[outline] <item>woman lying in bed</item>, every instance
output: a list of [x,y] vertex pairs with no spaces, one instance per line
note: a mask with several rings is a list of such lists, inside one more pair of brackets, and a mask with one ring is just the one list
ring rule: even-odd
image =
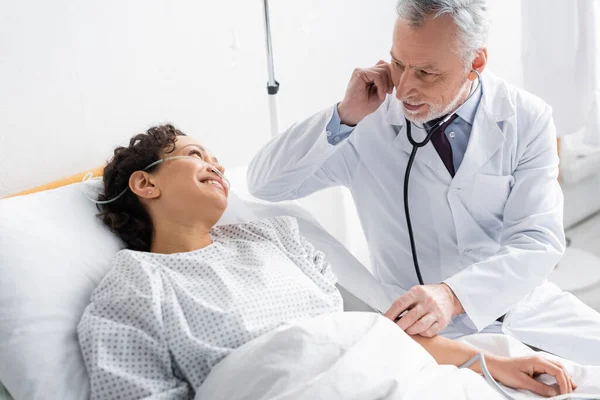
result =
[[[133,138],[128,147],[118,147],[104,172],[104,201],[119,198],[101,206],[101,218],[128,246],[114,256],[114,266],[95,291],[78,327],[79,340],[90,378],[92,399],[133,399],[154,396],[162,398],[190,398],[203,382],[216,364],[238,347],[285,322],[342,310],[342,299],[335,285],[336,279],[322,253],[300,236],[296,221],[289,217],[277,217],[257,222],[215,227],[227,206],[228,186],[222,175],[224,171],[215,157],[197,142],[169,124],[153,128]],[[561,366],[537,357],[511,359],[488,355],[486,359],[491,373],[498,380],[511,387],[528,389],[545,396],[552,395],[551,388],[531,378],[540,373],[548,373],[556,377],[562,393],[571,392],[576,386]],[[416,336],[416,340],[441,364],[461,365],[478,352],[472,347],[440,337],[428,338]],[[165,160],[149,168],[147,166],[161,159]],[[480,372],[478,363],[470,368]]]

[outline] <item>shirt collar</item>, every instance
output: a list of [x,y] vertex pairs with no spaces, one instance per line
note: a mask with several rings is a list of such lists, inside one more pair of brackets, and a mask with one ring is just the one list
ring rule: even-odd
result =
[[476,91],[468,101],[464,103],[464,106],[459,109],[456,114],[462,119],[471,125],[472,125],[480,102],[482,95],[482,84],[476,90]]

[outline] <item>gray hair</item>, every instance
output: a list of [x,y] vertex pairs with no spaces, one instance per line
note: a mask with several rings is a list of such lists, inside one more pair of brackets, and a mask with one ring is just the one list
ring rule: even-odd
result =
[[451,15],[458,29],[458,48],[455,49],[461,57],[465,65],[470,65],[478,51],[486,45],[489,31],[490,23],[487,2],[486,0],[398,0],[396,8],[399,17],[408,20],[411,26],[417,27],[423,24],[426,19],[430,17],[437,18],[446,15]]

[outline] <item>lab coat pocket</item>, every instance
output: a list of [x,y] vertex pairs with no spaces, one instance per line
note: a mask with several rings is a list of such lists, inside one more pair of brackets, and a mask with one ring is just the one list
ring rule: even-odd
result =
[[510,175],[506,176],[501,176],[481,174],[476,174],[474,178],[471,202],[472,201],[474,216],[482,228],[493,238],[499,242],[503,225],[503,219],[504,209],[512,187],[514,183],[514,177]]

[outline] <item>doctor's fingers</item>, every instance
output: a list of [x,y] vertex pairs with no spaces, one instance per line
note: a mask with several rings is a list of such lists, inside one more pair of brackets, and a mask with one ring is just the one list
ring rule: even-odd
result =
[[388,94],[391,94],[393,90],[394,86],[391,73],[391,69],[390,69],[389,65],[381,65],[373,68],[373,70],[379,72],[384,79],[385,81],[385,85],[386,91],[384,91]]
[[409,335],[421,335],[428,330],[437,322],[437,316],[432,313],[428,313],[425,315],[407,329],[404,331]]
[[431,338],[435,336],[441,332],[445,327],[443,324],[438,321],[437,321],[431,325],[428,329],[421,333],[420,332],[420,336]]
[[409,311],[399,320],[397,324],[402,330],[407,331],[407,329],[411,327],[415,324],[426,314],[428,314],[428,310],[421,304],[418,304]]
[[374,85],[377,91],[378,96],[381,101],[385,100],[385,96],[392,86],[390,76],[389,78],[383,68],[373,67],[374,68],[359,70],[357,73],[358,78],[362,80],[366,88],[370,87],[370,85]]
[[375,65],[374,69],[381,72],[387,79],[388,83],[388,88],[387,93],[390,94],[392,93],[394,86],[392,75],[391,65],[387,62],[381,60]]
[[416,303],[416,298],[412,294],[406,293],[393,302],[389,309],[383,315],[393,321],[395,321],[397,317]]

